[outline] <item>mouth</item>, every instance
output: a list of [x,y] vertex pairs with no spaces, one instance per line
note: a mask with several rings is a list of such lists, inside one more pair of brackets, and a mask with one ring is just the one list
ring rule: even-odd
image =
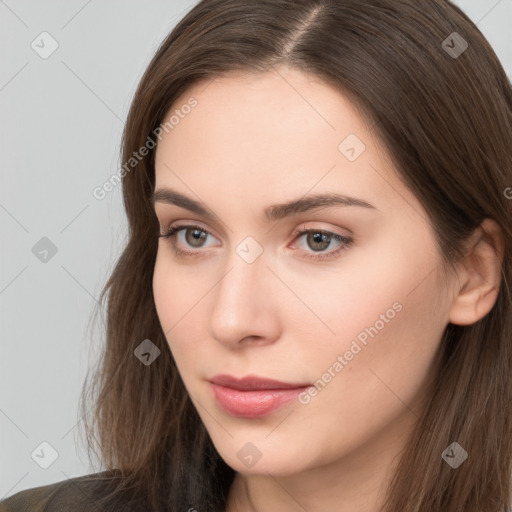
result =
[[248,376],[240,379],[227,375],[217,375],[209,380],[214,397],[218,404],[224,411],[233,416],[243,418],[255,418],[265,416],[273,412],[296,399],[299,394],[308,388],[312,384],[306,383],[290,383],[254,376]]

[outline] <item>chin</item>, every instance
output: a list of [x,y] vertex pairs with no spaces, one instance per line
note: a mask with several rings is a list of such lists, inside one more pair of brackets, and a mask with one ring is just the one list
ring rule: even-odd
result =
[[309,468],[308,459],[301,449],[297,449],[297,443],[291,442],[288,447],[276,445],[264,440],[248,441],[246,436],[244,436],[244,441],[238,441],[234,440],[228,445],[219,446],[215,445],[218,452],[227,465],[237,472],[246,475],[269,474],[276,476],[285,476],[300,472]]

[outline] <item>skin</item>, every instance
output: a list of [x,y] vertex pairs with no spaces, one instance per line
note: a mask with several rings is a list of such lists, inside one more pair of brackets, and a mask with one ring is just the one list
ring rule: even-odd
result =
[[[156,157],[156,190],[166,186],[200,202],[216,214],[213,221],[172,204],[154,203],[162,234],[169,225],[197,224],[212,234],[194,244],[193,229],[179,232],[174,242],[182,250],[196,251],[200,256],[176,256],[170,239],[160,238],[153,283],[156,310],[181,376],[220,456],[237,472],[226,511],[316,511],[325,510],[377,512],[398,457],[419,415],[428,384],[434,378],[441,336],[448,323],[472,324],[488,313],[496,301],[499,282],[499,234],[494,223],[486,220],[468,244],[470,253],[451,280],[442,279],[440,257],[435,246],[433,230],[419,201],[398,179],[392,163],[367,124],[341,93],[316,78],[285,66],[259,75],[231,73],[212,81],[195,84],[174,103],[172,111],[194,96],[199,104],[158,142]],[[215,401],[207,379],[222,372],[239,377],[251,374],[288,382],[314,384],[330,367],[335,376],[306,404],[295,401],[262,418],[251,419],[229,416]],[[275,221],[266,220],[262,210],[269,205],[320,192],[335,192],[360,198],[376,207],[329,206]],[[402,307],[366,345],[338,372],[332,370],[334,362],[349,349],[358,334],[376,323],[396,303]],[[343,244],[334,239],[325,245],[294,233],[301,229],[319,229],[354,238],[354,242],[332,258],[317,260],[306,257],[333,252]],[[337,147],[349,134],[355,134],[367,147],[355,161],[349,161]],[[235,249],[249,235],[264,251],[250,264]],[[236,454],[250,441],[262,455],[251,468]]]

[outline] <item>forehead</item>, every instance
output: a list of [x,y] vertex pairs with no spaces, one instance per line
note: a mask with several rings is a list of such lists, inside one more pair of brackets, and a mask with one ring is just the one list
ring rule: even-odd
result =
[[[165,119],[184,108],[192,97],[198,104],[188,114],[180,116],[180,120],[172,129],[175,139],[181,135],[194,138],[202,145],[213,139],[215,143],[234,141],[250,144],[250,138],[257,136],[259,145],[266,140],[273,145],[281,144],[283,150],[287,149],[285,142],[315,135],[327,136],[326,145],[336,141],[344,132],[357,134],[360,138],[369,139],[371,135],[369,128],[354,107],[338,90],[324,82],[318,77],[287,67],[281,67],[265,73],[253,73],[231,72],[223,76],[196,83],[175,100]],[[194,134],[199,125],[208,131]],[[318,144],[319,140],[314,139],[310,142]]]
[[[210,190],[243,204],[252,204],[256,194],[266,199],[268,204],[314,192],[333,191],[366,198],[374,204],[383,202],[384,188],[396,180],[389,160],[365,120],[351,103],[337,90],[318,78],[290,68],[280,68],[270,72],[255,74],[233,72],[221,77],[196,83],[178,98],[164,118],[164,122],[172,115],[179,119],[157,145],[155,164],[156,180],[155,187],[170,186],[185,193],[191,188],[199,196],[210,197]],[[184,108],[192,99],[197,103],[193,109]]]

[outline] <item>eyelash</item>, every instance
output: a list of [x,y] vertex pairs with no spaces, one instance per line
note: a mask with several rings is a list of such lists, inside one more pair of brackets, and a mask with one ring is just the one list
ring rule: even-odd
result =
[[[308,230],[300,230],[294,233],[296,239],[301,237],[302,235],[312,233],[321,233],[322,235],[326,235],[330,238],[343,243],[339,248],[325,253],[320,253],[314,256],[310,255],[304,257],[314,260],[319,260],[327,258],[333,258],[352,245],[354,241],[352,238],[334,233],[329,231],[318,229],[310,229]],[[177,256],[190,256],[195,257],[200,256],[199,251],[189,251],[180,249],[176,246],[175,241],[176,235],[179,231],[189,229],[194,229],[213,236],[208,230],[196,225],[180,225],[178,226],[170,226],[165,233],[158,234],[158,238],[172,239],[171,244]]]

